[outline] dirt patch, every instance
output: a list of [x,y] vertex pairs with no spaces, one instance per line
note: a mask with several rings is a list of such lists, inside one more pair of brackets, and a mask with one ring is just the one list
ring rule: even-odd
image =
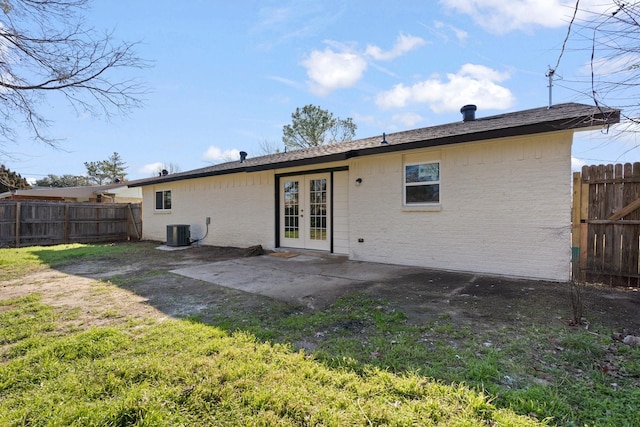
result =
[[[266,306],[278,306],[283,313],[308,310],[307,307],[282,303],[267,297],[223,287],[171,273],[175,269],[245,256],[245,249],[205,246],[179,251],[159,251],[151,243],[138,243],[134,258],[93,259],[79,260],[61,268],[38,271],[17,280],[0,282],[0,293],[2,299],[40,292],[45,302],[74,313],[73,320],[77,326],[99,325],[135,318],[142,319],[174,317],[201,316],[211,313],[223,314],[229,310],[261,311]],[[519,324],[567,325],[572,316],[570,287],[566,284],[498,278],[429,270],[414,269],[409,273],[382,281],[358,283],[352,289],[389,302],[388,307],[405,313],[410,322],[420,323],[430,319],[446,316],[452,321],[467,324],[482,324],[488,327]],[[587,320],[613,330],[640,336],[640,292],[636,289],[614,289],[589,285],[583,289],[584,313]]]

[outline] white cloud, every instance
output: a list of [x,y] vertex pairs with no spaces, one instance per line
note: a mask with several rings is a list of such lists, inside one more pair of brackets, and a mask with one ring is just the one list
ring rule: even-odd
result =
[[156,162],[154,163],[146,164],[137,170],[138,174],[143,174],[147,176],[155,176],[164,166],[165,168],[164,163],[160,162]]
[[[439,21],[434,21],[434,27],[437,29],[445,29],[449,30],[454,33],[456,38],[459,43],[464,44],[467,40],[469,35],[467,31],[458,28],[449,24]],[[444,32],[439,32],[436,34],[443,36],[447,41],[448,39]]]
[[[312,92],[321,96],[325,96],[333,90],[352,87],[361,79],[368,66],[368,58],[378,61],[388,61],[396,58],[427,43],[424,39],[415,36],[400,34],[397,38],[396,43],[390,51],[384,51],[376,45],[368,45],[364,51],[358,50],[353,43],[342,43],[326,39],[325,44],[329,46],[323,50],[313,50],[302,62],[309,78],[309,86]],[[291,84],[291,82],[277,77],[269,77],[275,80],[280,81],[286,84]],[[393,75],[392,72],[374,65],[375,67],[388,74]]]
[[400,56],[408,52],[426,44],[425,40],[419,37],[401,34],[398,37],[394,46],[390,51],[383,51],[380,47],[373,45],[368,45],[365,51],[365,55],[369,56],[375,60],[380,61],[388,61]]
[[[555,28],[566,27],[571,19],[576,4],[575,0],[520,0],[516,1],[510,0],[440,0],[440,4],[456,13],[462,13],[468,15],[479,25],[489,32],[499,34],[504,34],[512,31],[521,30],[526,31],[536,27]],[[580,11],[601,12],[612,5],[608,2],[599,2],[595,0],[582,0],[580,4]],[[605,7],[604,3],[608,3]]]
[[366,61],[358,54],[346,51],[344,52],[334,52],[331,48],[327,48],[323,51],[314,50],[302,63],[307,70],[307,74],[310,79],[310,87],[313,93],[323,96],[336,89],[351,87],[361,78],[363,73],[367,67]]
[[285,43],[289,44],[298,40],[316,36],[325,32],[327,28],[336,24],[349,8],[348,2],[327,2],[305,1],[303,6],[300,1],[287,1],[267,2],[257,2],[256,23],[248,29],[249,34],[259,48],[267,51],[278,45]]
[[586,162],[583,160],[572,156],[571,159],[571,167],[572,171],[580,171],[582,167],[586,165]]
[[[640,61],[640,53],[633,52],[629,52],[624,54],[616,55],[612,57],[596,58],[593,62],[593,72],[600,76],[604,76],[606,80],[614,80],[619,81],[623,79],[619,75],[626,74],[635,75],[637,72],[636,66]],[[580,74],[587,76],[590,76],[592,71],[591,69],[592,65],[591,63],[585,63],[580,69]],[[608,77],[615,74],[617,76],[613,78]]]
[[223,150],[218,147],[214,146],[210,146],[203,155],[204,160],[215,163],[228,162],[228,161],[239,160],[239,149],[231,149]]
[[267,76],[267,78],[271,80],[276,81],[285,85],[298,89],[302,86],[299,82],[289,79],[277,76]]
[[394,114],[391,119],[395,122],[401,123],[405,127],[412,127],[423,120],[423,117],[416,113],[410,112],[403,112],[405,113]]
[[471,64],[464,64],[456,74],[448,73],[445,81],[437,76],[410,86],[399,84],[395,86],[390,90],[379,93],[376,98],[376,104],[382,109],[401,108],[413,103],[425,103],[436,113],[457,111],[463,105],[473,103],[484,109],[507,109],[514,103],[514,97],[510,90],[496,83],[509,79],[509,74],[497,71],[481,65]]

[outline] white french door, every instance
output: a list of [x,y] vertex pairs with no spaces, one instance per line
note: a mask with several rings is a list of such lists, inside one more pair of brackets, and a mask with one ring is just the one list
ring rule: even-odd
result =
[[330,174],[314,174],[284,177],[280,177],[280,246],[287,247],[321,250],[330,250],[330,238],[331,234],[330,223]]

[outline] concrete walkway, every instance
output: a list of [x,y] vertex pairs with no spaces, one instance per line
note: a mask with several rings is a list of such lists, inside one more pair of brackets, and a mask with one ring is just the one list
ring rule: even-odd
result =
[[316,309],[324,307],[346,292],[376,283],[383,282],[408,274],[424,271],[417,267],[413,267],[365,262],[349,261],[346,257],[324,256],[284,253],[275,253],[269,255],[228,260],[172,270],[172,273],[239,290],[263,295],[288,302],[300,304]]

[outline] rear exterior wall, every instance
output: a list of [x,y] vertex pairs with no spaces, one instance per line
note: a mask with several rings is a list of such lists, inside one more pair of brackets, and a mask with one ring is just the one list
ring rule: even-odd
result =
[[[349,170],[334,173],[334,252],[346,254],[354,260],[420,266],[430,268],[560,281],[569,281],[571,252],[570,235],[571,181],[571,131],[536,136],[513,138],[355,158],[340,164]],[[200,239],[206,234],[205,219],[211,217],[208,233],[201,244],[244,247],[259,244],[266,249],[274,249],[276,244],[275,181],[277,174],[292,170],[280,170],[225,175],[143,186],[143,239],[165,241],[167,224],[190,224],[192,239]],[[440,203],[434,206],[403,206],[403,172],[405,164],[440,161]],[[172,191],[172,208],[164,212],[154,210],[155,191]]]
[[[350,166],[350,181],[361,178],[362,184],[351,187],[349,195],[350,233],[350,258],[356,260],[411,265],[442,269],[560,281],[568,281],[570,276],[571,143],[572,133],[563,132],[536,136],[496,140],[489,142],[460,145],[355,159]],[[411,207],[403,205],[403,168],[406,163],[430,162],[440,160],[440,204],[433,206]]]
[[[202,178],[151,185],[143,187],[143,238],[149,240],[166,241],[166,226],[173,224],[190,224],[192,240],[197,240],[207,236],[198,243],[207,245],[245,247],[259,244],[266,248],[273,248],[275,244],[275,225],[274,176],[272,171],[234,174]],[[171,209],[162,211],[155,210],[155,195],[156,191],[171,191]],[[208,216],[212,220],[207,231],[205,220]]]

